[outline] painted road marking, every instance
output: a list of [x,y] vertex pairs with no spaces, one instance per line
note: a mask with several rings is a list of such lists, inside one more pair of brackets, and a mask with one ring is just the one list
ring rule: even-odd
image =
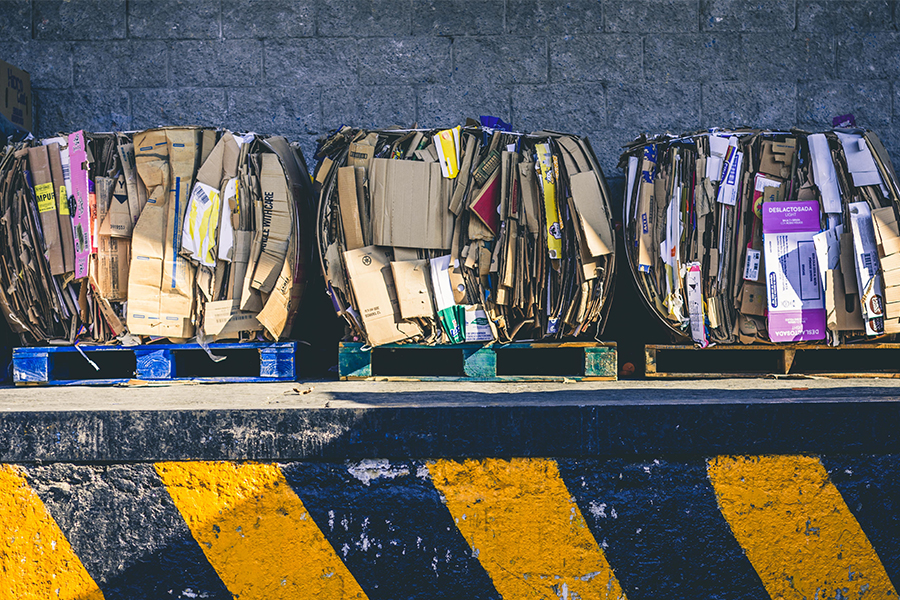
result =
[[366,596],[307,512],[301,500],[291,489],[277,465],[216,462],[170,462],[156,464],[157,470],[188,526],[211,564],[230,591],[242,600],[362,598]]
[[603,550],[629,600],[690,599],[743,600],[768,597],[760,579],[723,517],[707,475],[706,459],[694,457],[637,461],[631,458],[559,459],[557,464],[567,488],[575,498],[590,529]]
[[15,466],[0,464],[0,535],[4,545],[0,554],[0,599],[24,599],[45,600],[49,598],[64,600],[102,600],[104,596],[72,549],[65,536],[25,478]]
[[708,460],[707,465],[709,478],[715,489],[721,510],[773,600],[840,598],[897,598],[896,593],[874,549],[818,459],[804,456],[721,457]]
[[499,600],[500,596],[494,588],[488,575],[473,554],[428,476],[425,463],[416,461],[369,459],[350,463],[294,463],[280,466],[284,475],[329,541],[370,598],[400,599],[417,598],[432,600]]
[[624,599],[624,594],[602,551],[595,541],[561,477],[555,461],[538,459],[485,460],[459,462],[440,460],[430,464],[429,469],[434,485],[443,495],[460,531],[491,578],[497,591],[507,600],[534,598],[591,598]]

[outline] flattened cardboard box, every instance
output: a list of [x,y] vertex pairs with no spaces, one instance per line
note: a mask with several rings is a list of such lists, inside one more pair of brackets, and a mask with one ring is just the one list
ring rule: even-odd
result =
[[357,301],[360,314],[370,343],[375,346],[399,341],[419,335],[421,331],[417,324],[402,320],[393,280],[389,259],[384,250],[375,246],[347,251],[343,254],[351,286]]
[[261,252],[253,276],[252,287],[263,293],[271,292],[284,264],[292,227],[288,191],[285,175],[277,155],[265,152],[262,156],[262,169],[260,183],[263,196],[261,232]]

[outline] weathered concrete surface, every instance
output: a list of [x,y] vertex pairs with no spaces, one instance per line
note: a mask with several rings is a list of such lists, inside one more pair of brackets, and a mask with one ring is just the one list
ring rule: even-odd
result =
[[897,454],[865,459],[876,471],[860,468],[860,459],[840,455],[680,456],[639,459],[422,459],[268,463],[200,462],[106,465],[0,466],[0,572],[3,576],[2,598],[321,598],[448,598],[589,598],[651,600],[663,597],[712,599],[895,598],[900,575],[898,458]]
[[589,384],[443,384],[315,381],[265,385],[183,385],[125,388],[9,388],[0,390],[0,541],[0,573],[12,586],[0,586],[0,598],[385,598],[568,598],[655,600],[661,597],[719,599],[895,598],[900,580],[900,407],[896,384],[882,380],[779,380],[624,382]]

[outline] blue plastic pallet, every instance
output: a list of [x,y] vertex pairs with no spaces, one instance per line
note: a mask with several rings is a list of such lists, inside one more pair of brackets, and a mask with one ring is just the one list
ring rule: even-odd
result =
[[[13,382],[17,385],[110,385],[134,379],[152,381],[171,381],[184,380],[212,383],[238,383],[295,381],[297,377],[296,362],[297,342],[280,342],[276,343],[217,343],[209,346],[213,354],[227,356],[221,363],[214,363],[198,344],[158,344],[126,347],[120,346],[79,346],[86,355],[98,364],[100,371],[95,371],[74,346],[30,347],[16,348],[13,352]],[[209,375],[210,371],[217,373],[222,372],[247,370],[248,366],[254,369],[253,375]],[[259,367],[255,369],[256,357],[248,353],[257,350]],[[252,358],[250,366],[245,362]]]

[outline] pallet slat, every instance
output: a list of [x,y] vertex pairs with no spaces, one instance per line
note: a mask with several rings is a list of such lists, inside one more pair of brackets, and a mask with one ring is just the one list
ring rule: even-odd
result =
[[686,345],[660,345],[650,344],[645,346],[645,377],[650,378],[682,378],[705,379],[730,378],[751,378],[775,374],[780,375],[804,375],[834,378],[900,378],[900,343],[878,343],[874,344],[854,344],[835,347],[822,345],[782,344],[772,346],[754,345],[730,346],[716,346],[704,349]]
[[[134,379],[152,381],[242,382],[246,383],[259,382],[294,381],[297,376],[296,364],[297,342],[280,342],[276,343],[230,343],[209,345],[213,354],[227,356],[221,363],[214,363],[198,344],[163,344],[126,347],[120,346],[79,346],[101,368],[95,372],[74,346],[15,348],[13,354],[13,380],[16,385],[110,385]],[[258,369],[255,360],[258,356]]]
[[[615,380],[617,376],[617,356],[615,343],[515,343],[499,345],[465,344],[432,346],[412,344],[392,344],[367,349],[361,343],[341,342],[339,348],[339,375],[341,380],[365,380],[398,379],[413,381],[557,381],[561,380],[590,381]],[[548,364],[536,365],[528,364],[527,374],[517,372],[514,352],[519,359],[533,359],[537,356],[550,358]]]

